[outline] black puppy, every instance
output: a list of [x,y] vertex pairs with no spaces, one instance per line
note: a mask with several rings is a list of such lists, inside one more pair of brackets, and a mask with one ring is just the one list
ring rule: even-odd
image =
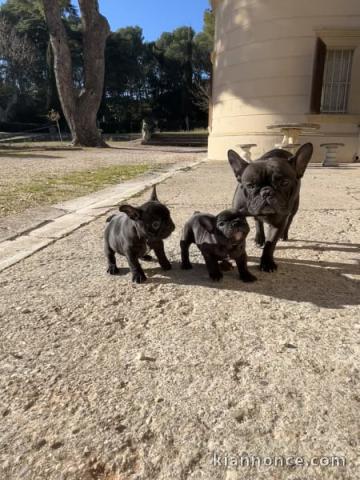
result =
[[238,268],[240,279],[246,282],[253,282],[257,278],[251,274],[247,268],[246,239],[250,229],[245,217],[238,211],[234,210],[225,210],[216,216],[195,212],[191,218],[185,224],[182,237],[180,244],[182,265],[182,269],[192,269],[189,257],[189,248],[192,243],[195,243],[201,252],[204,258],[210,278],[215,281],[220,281],[223,276],[220,270],[218,262],[230,258],[235,260]]
[[116,264],[115,252],[126,257],[132,274],[132,281],[138,283],[143,283],[146,279],[145,274],[139,262],[140,258],[148,258],[147,254],[149,250],[154,250],[162,269],[167,270],[171,269],[171,265],[167,258],[165,253],[163,240],[167,238],[174,231],[175,227],[167,207],[159,202],[156,192],[156,187],[154,186],[150,200],[139,207],[134,207],[130,205],[123,205],[119,207],[120,214],[113,215],[107,219],[108,224],[105,230],[105,252],[108,262],[108,273],[115,276],[119,271]]
[[[233,208],[245,210],[247,214],[255,217],[256,227],[256,244],[264,247],[260,265],[261,270],[271,272],[276,270],[277,266],[274,260],[274,251],[279,238],[288,239],[288,232],[292,221],[299,208],[299,197],[301,181],[313,152],[313,147],[310,142],[299,148],[295,155],[283,150],[276,149],[269,152],[259,159],[249,164],[231,149],[228,153],[229,162],[239,183],[236,190],[233,201]],[[263,222],[270,225],[265,239]]]

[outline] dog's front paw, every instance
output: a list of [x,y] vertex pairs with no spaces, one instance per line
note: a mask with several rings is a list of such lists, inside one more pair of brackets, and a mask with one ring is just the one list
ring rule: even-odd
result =
[[145,282],[147,278],[145,274],[142,272],[134,272],[132,276],[132,281],[135,283],[140,284]]
[[240,280],[241,280],[246,283],[249,283],[257,281],[257,277],[253,275],[248,271],[246,272],[242,272],[240,275]]
[[222,272],[218,271],[214,271],[216,272],[209,272],[209,277],[210,275],[211,280],[218,282],[222,280],[223,276]]
[[182,262],[181,267],[181,269],[186,270],[191,270],[193,268],[190,262]]
[[221,271],[226,272],[233,270],[234,268],[231,262],[227,260],[223,260],[220,264],[219,263]]
[[107,273],[109,273],[111,275],[117,275],[119,274],[119,270],[116,265],[112,264],[108,266]]
[[171,263],[168,261],[161,263],[161,267],[164,271],[168,271],[172,269]]
[[273,272],[277,270],[277,265],[272,258],[262,258],[261,261],[260,266],[260,270],[266,272]]

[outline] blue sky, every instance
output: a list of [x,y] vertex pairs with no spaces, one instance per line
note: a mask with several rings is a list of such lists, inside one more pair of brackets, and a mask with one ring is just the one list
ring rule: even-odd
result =
[[99,0],[100,10],[108,19],[113,30],[115,30],[121,27],[138,25],[143,28],[144,35],[145,39],[150,41],[156,39],[165,31],[170,31],[180,26],[189,25],[193,27],[195,31],[201,31],[203,23],[203,13],[206,8],[209,8],[209,0]]
[[[123,27],[137,25],[142,27],[145,39],[149,41],[155,40],[165,31],[171,31],[180,26],[192,26],[196,32],[202,30],[203,22],[203,14],[205,9],[209,8],[209,0],[99,0],[100,8],[101,12],[107,17],[113,30]],[[0,4],[5,3],[5,0],[0,0]],[[78,3],[74,0],[74,4]]]

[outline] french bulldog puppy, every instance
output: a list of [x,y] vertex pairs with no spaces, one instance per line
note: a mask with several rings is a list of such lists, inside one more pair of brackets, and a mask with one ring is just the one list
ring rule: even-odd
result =
[[253,282],[257,278],[250,273],[247,266],[246,243],[246,238],[250,229],[245,217],[238,211],[229,209],[221,212],[217,216],[195,212],[191,218],[185,224],[180,244],[181,252],[181,263],[182,269],[192,269],[189,257],[189,248],[192,243],[195,243],[203,255],[210,278],[215,281],[220,281],[223,276],[219,266],[219,261],[226,261],[230,258],[235,260],[238,268],[240,279],[245,282]]
[[170,236],[175,227],[167,207],[159,202],[156,191],[156,187],[154,185],[150,200],[139,207],[135,207],[130,205],[121,205],[118,210],[122,213],[110,216],[107,220],[108,224],[106,227],[104,235],[104,247],[105,253],[108,263],[108,274],[115,275],[119,273],[116,263],[115,254],[123,255],[127,259],[132,275],[132,281],[138,283],[142,283],[146,280],[146,276],[140,264],[139,259],[147,259],[152,258],[147,255],[149,250],[154,250],[156,256],[163,270],[171,270],[171,265],[165,254],[163,240]]
[[[256,243],[260,246],[264,246],[260,264],[260,269],[267,272],[272,272],[276,270],[277,266],[274,260],[274,251],[279,237],[287,240],[290,225],[299,208],[299,197],[301,181],[313,153],[313,146],[310,142],[299,148],[295,155],[283,150],[275,149],[267,153],[256,161],[248,163],[234,151],[230,150],[228,154],[229,162],[238,182],[233,201],[234,209],[240,209],[248,215],[255,217],[256,227]],[[264,222],[270,226],[265,237]]]

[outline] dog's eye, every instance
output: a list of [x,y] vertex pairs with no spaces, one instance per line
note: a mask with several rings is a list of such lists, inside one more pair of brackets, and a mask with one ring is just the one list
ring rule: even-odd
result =
[[159,229],[161,222],[159,221],[154,221],[152,224],[152,228],[155,230]]
[[221,221],[222,222],[219,222],[218,226],[221,228],[225,226],[225,222]]
[[285,186],[289,185],[289,180],[285,179],[281,180],[280,184],[281,186]]
[[246,186],[248,189],[252,189],[256,188],[256,185],[251,183],[247,183],[249,184],[246,184]]

